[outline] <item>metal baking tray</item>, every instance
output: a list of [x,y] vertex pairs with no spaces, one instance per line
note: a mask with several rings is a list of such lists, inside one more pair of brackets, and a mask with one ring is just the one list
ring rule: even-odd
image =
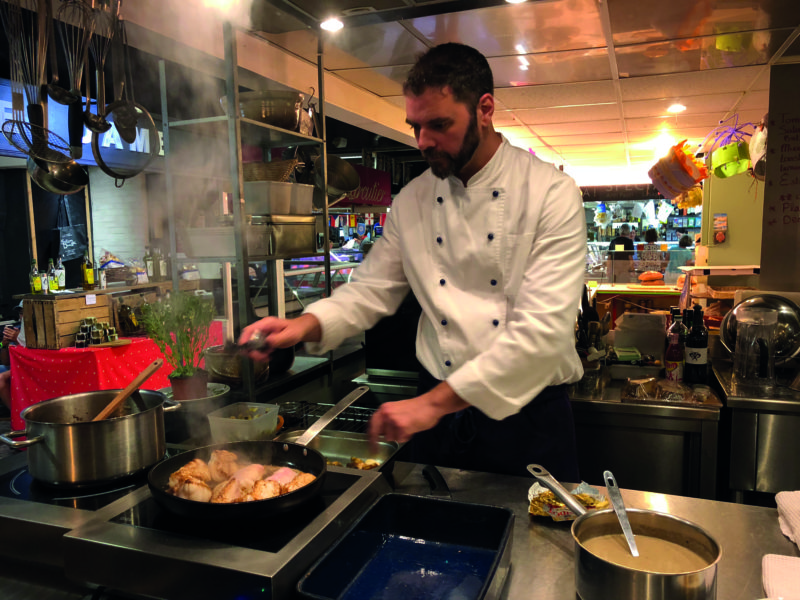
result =
[[499,597],[510,567],[513,513],[507,508],[465,503],[435,498],[390,493],[383,496],[322,556],[298,582],[297,589],[301,597],[312,600],[362,600],[366,598],[419,598],[434,599],[457,598],[465,600],[493,600]]

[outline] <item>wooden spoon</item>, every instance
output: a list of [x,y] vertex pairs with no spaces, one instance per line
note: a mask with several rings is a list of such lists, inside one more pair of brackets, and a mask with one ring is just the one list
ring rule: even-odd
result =
[[92,421],[98,421],[106,419],[111,414],[148,379],[163,365],[163,359],[159,358],[152,363],[146,368],[124,389],[117,394],[110,402]]

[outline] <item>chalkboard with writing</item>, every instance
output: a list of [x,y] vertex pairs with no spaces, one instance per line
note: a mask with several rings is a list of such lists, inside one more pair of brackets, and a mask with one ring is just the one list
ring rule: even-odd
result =
[[800,291],[800,64],[772,66],[770,75],[769,114],[767,124],[767,146],[761,262],[760,288],[765,290],[788,291]]

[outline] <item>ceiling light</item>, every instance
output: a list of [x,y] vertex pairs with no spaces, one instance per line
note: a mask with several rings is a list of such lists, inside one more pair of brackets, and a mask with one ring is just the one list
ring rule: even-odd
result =
[[522,44],[518,44],[515,46],[515,50],[519,53],[522,54],[526,54],[527,52],[525,48]]
[[519,70],[527,71],[529,69],[528,65],[524,64],[521,64],[519,68],[521,69]]
[[686,110],[686,106],[678,103],[676,103],[667,108],[667,112],[672,113],[680,113]]
[[529,64],[528,60],[523,56],[521,56],[517,58],[522,65],[528,66]]
[[527,0],[506,0],[507,3],[512,4],[517,4],[525,2]]
[[343,28],[343,24],[338,18],[332,17],[327,19],[320,24],[321,29],[331,32],[336,32]]

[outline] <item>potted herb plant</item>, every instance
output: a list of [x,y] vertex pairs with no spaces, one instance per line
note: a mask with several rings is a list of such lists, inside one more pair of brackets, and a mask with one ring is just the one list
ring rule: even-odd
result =
[[143,305],[141,321],[146,333],[157,345],[167,361],[175,370],[169,375],[174,399],[183,400],[202,398],[207,396],[208,373],[200,367],[204,350],[208,344],[210,326],[214,315],[214,304],[204,297],[186,293],[179,293],[168,296],[159,302]]

